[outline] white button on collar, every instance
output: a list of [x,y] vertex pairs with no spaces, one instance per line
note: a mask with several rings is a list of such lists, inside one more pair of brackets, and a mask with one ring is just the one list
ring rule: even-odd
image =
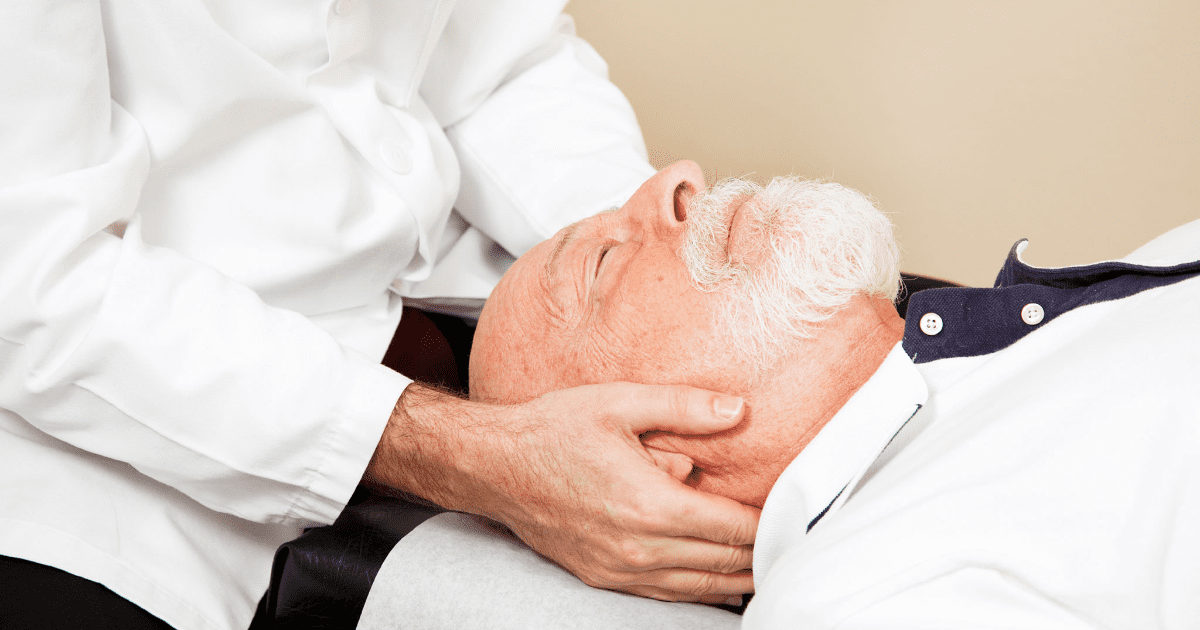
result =
[[334,10],[337,15],[344,15],[353,9],[355,4],[355,0],[337,0],[334,5]]
[[941,317],[935,313],[927,313],[921,317],[919,328],[925,334],[931,336],[936,335],[941,332],[943,325]]
[[387,167],[398,174],[408,174],[412,169],[413,165],[412,161],[404,147],[400,142],[392,140],[385,140],[380,143],[380,152],[382,160]]
[[1023,307],[1021,314],[1023,321],[1027,324],[1033,326],[1042,322],[1045,314],[1042,306],[1036,303],[1029,303]]

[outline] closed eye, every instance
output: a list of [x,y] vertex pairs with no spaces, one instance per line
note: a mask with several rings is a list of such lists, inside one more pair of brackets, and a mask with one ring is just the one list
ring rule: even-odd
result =
[[595,271],[595,277],[598,278],[600,273],[600,270],[605,259],[605,258],[609,252],[613,248],[614,244],[608,244],[604,246],[598,259]]

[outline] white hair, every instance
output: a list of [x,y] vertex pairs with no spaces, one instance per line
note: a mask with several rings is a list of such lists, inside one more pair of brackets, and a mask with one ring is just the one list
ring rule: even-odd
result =
[[[863,194],[837,184],[811,181],[795,177],[777,177],[765,186],[742,179],[725,179],[695,196],[689,205],[687,233],[680,254],[696,286],[702,291],[723,293],[722,307],[714,314],[718,331],[731,337],[759,368],[764,368],[788,352],[794,339],[813,336],[821,323],[836,314],[857,294],[895,300],[900,285],[899,252],[889,219]],[[731,216],[740,211],[731,244]]]

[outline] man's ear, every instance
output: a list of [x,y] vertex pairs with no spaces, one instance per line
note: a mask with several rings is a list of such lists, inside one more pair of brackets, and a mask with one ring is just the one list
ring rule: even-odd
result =
[[647,446],[646,449],[659,468],[680,482],[686,482],[691,475],[694,467],[694,462],[691,457],[676,452],[666,451]]

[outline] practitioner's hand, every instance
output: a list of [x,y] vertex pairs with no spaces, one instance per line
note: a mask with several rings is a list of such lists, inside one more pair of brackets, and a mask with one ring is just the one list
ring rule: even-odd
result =
[[667,461],[660,467],[638,438],[651,429],[684,434],[717,433],[738,424],[742,414],[741,400],[685,386],[651,386],[615,383],[560,390],[520,405],[496,406],[462,400],[413,384],[402,397],[368,471],[367,479],[427,498],[448,508],[481,514],[503,523],[535,550],[571,571],[587,584],[665,600],[724,602],[732,596],[752,591],[751,554],[759,510],[689,488],[678,480],[684,465]]

